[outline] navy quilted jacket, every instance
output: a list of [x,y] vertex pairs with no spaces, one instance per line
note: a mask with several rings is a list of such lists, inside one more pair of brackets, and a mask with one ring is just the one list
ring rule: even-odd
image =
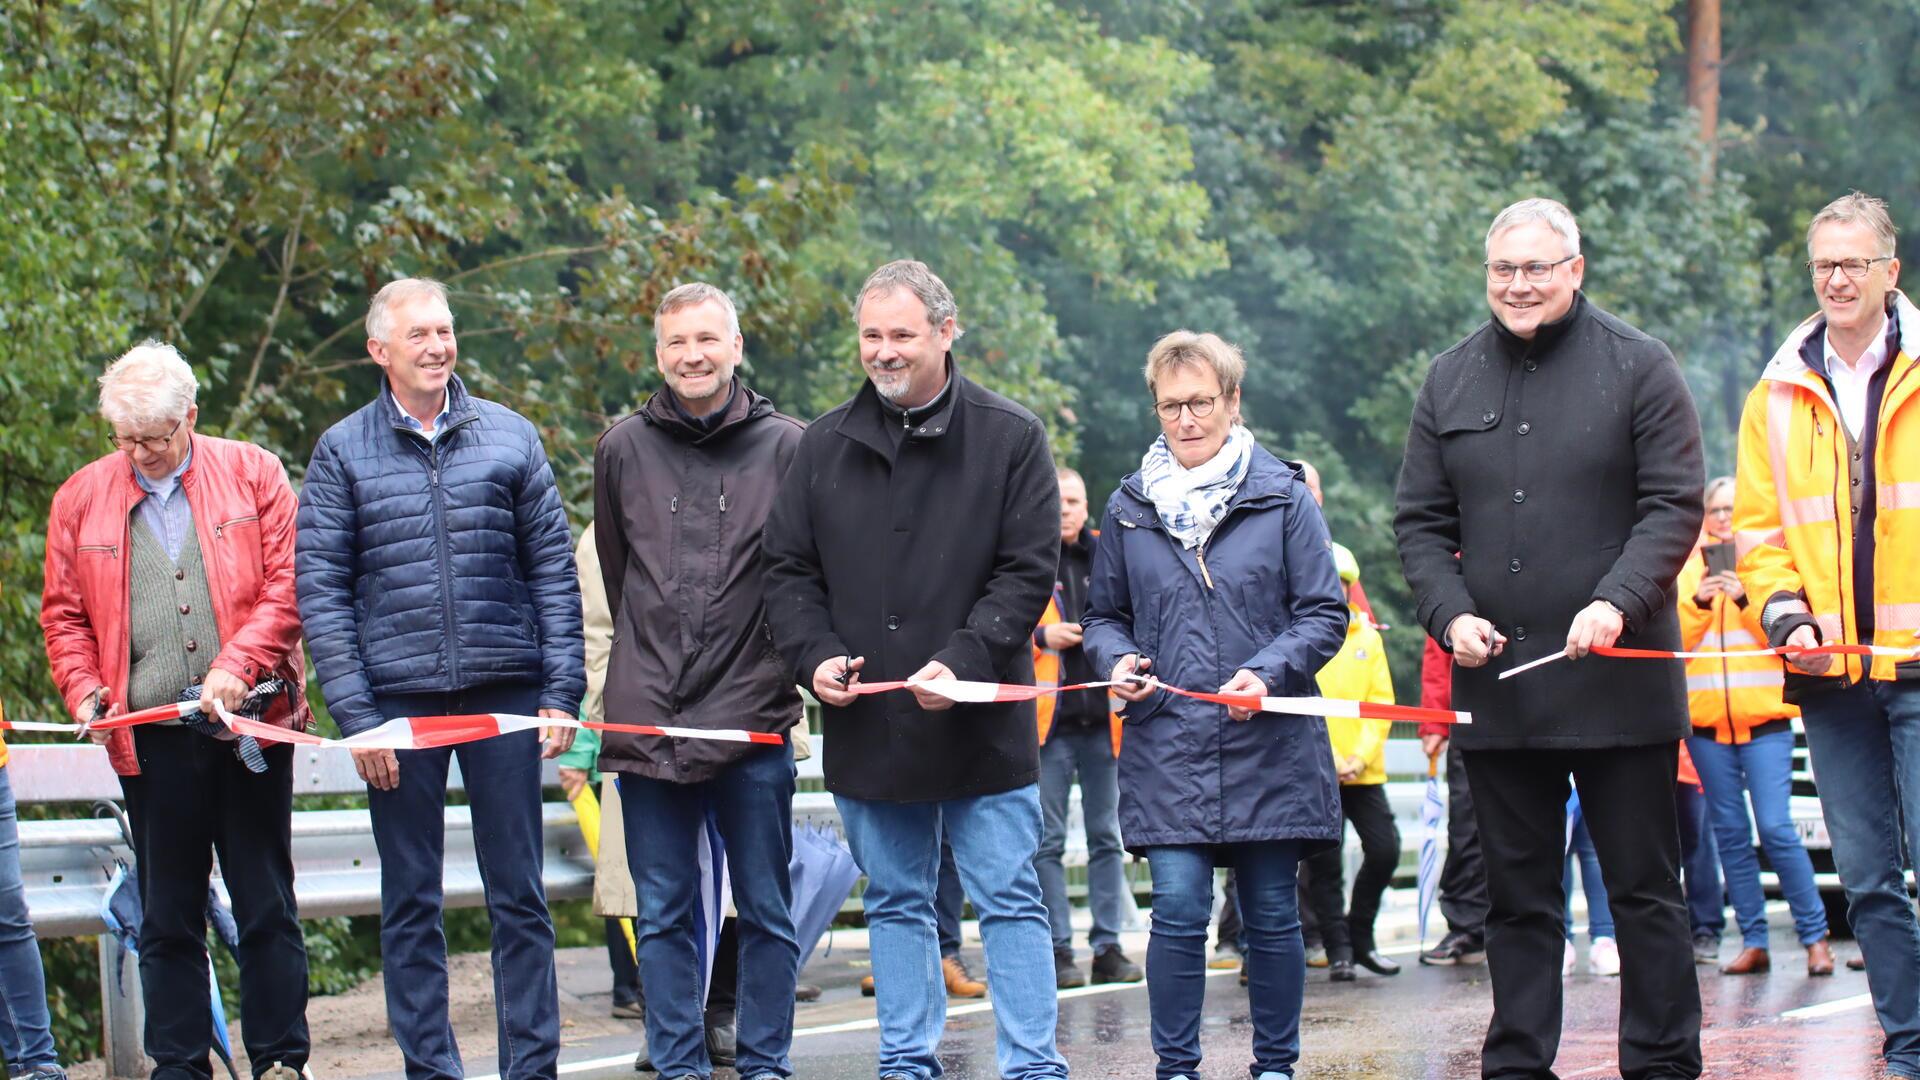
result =
[[450,382],[449,418],[434,443],[401,425],[397,403],[383,390],[374,401],[328,429],[317,445],[302,489],[297,523],[296,580],[302,622],[329,710],[345,734],[380,724],[374,694],[455,691],[499,682],[540,685],[540,706],[576,712],[585,693],[581,601],[568,524],[538,432],[529,421],[502,405],[471,397],[457,377]]

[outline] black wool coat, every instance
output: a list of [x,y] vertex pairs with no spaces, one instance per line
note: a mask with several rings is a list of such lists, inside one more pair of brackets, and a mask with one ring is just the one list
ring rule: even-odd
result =
[[1504,653],[1479,669],[1453,668],[1454,708],[1471,711],[1475,722],[1454,732],[1463,749],[1570,749],[1644,745],[1680,739],[1690,733],[1682,663],[1592,657],[1554,663],[1501,682],[1500,672],[1563,649],[1572,619],[1594,599],[1608,600],[1625,614],[1621,646],[1673,650],[1681,646],[1672,586],[1702,529],[1704,471],[1701,432],[1690,393],[1668,347],[1597,307],[1580,294],[1567,316],[1522,342],[1493,319],[1434,361],[1415,405],[1399,480],[1395,528],[1402,564],[1427,632],[1440,640],[1455,616],[1474,612],[1509,639]]
[[[903,417],[885,409],[870,384],[807,428],[765,528],[772,632],[798,683],[809,686],[820,663],[837,656],[864,656],[863,682],[902,680],[936,659],[959,679],[1032,684],[1031,635],[1052,592],[1059,550],[1057,481],[1043,426],[1028,410],[963,378],[949,362],[952,387],[936,411],[902,433],[885,430]],[[825,707],[824,773],[828,790],[851,798],[888,801],[928,801],[1000,793],[1036,782],[1038,775],[1038,732],[1033,703],[959,704],[939,713],[922,711],[909,691],[859,697],[846,708]]]
[[[595,539],[614,629],[605,688],[605,717],[609,722],[786,733],[802,715],[802,702],[768,629],[761,535],[778,487],[797,451],[804,425],[776,411],[772,402],[737,382],[731,400],[711,430],[689,423],[664,390],[603,434],[595,451]],[[766,748],[750,744],[606,732],[599,768],[680,783],[703,782],[743,756]]]

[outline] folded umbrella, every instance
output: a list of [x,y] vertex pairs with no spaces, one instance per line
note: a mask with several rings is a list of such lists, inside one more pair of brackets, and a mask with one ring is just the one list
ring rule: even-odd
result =
[[1441,869],[1441,840],[1447,808],[1441,799],[1437,777],[1438,755],[1429,755],[1429,769],[1420,814],[1422,834],[1417,877],[1417,920],[1420,945],[1424,952],[1429,915],[1438,887]]
[[792,914],[799,951],[798,969],[804,969],[812,953],[849,896],[860,875],[860,871],[848,847],[831,831],[799,823],[793,827],[793,853],[789,869],[792,887]]

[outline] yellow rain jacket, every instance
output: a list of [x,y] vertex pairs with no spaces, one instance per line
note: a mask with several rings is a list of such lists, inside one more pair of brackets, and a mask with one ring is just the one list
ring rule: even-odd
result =
[[[1851,497],[1867,471],[1867,432],[1854,446],[1843,427],[1826,379],[1809,361],[1821,357],[1823,318],[1810,318],[1789,335],[1746,400],[1739,438],[1735,523],[1739,575],[1777,646],[1795,625],[1813,622],[1823,643],[1859,643],[1862,608],[1872,613],[1873,644],[1908,649],[1920,643],[1920,492],[1920,373],[1920,310],[1896,290],[1889,320],[1889,359],[1871,439],[1872,499],[1863,510]],[[1788,698],[1812,679],[1920,678],[1920,664],[1893,658],[1842,657],[1821,677],[1787,674]],[[1854,558],[1871,543],[1872,597],[1855,596]],[[1871,513],[1871,532],[1857,537],[1858,518]]]
[[[1317,680],[1322,697],[1387,704],[1396,702],[1383,642],[1377,627],[1356,608],[1350,610],[1346,640],[1339,652],[1319,672]],[[1347,783],[1384,784],[1387,778],[1384,763],[1385,743],[1391,729],[1391,721],[1354,718],[1326,717],[1336,772],[1347,757],[1360,757],[1366,764],[1359,777]]]
[[[1690,716],[1698,734],[1724,744],[1745,744],[1772,724],[1783,730],[1800,710],[1783,700],[1783,662],[1772,654],[1760,653],[1750,658],[1689,660],[1686,666]],[[1676,585],[1683,651],[1715,651],[1765,648],[1767,638],[1760,624],[1760,602],[1750,590],[1744,607],[1724,595],[1716,595],[1704,609],[1693,598],[1707,572],[1704,557],[1697,548],[1681,571]]]

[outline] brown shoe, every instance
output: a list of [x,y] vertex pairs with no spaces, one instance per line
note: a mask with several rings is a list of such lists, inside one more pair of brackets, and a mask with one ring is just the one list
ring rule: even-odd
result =
[[1835,968],[1834,958],[1827,940],[1823,938],[1807,946],[1808,972],[1809,977],[1830,976],[1834,974]]
[[1855,955],[1849,957],[1845,962],[1848,969],[1852,971],[1864,971],[1866,968],[1866,963],[1862,955]]
[[1734,959],[1720,969],[1722,974],[1733,975],[1761,974],[1770,971],[1770,957],[1767,949],[1747,947],[1743,949]]
[[860,984],[860,989],[863,996],[870,997],[875,996],[875,984],[873,975],[869,975],[862,978]]
[[958,956],[945,956],[942,961],[947,992],[950,996],[966,998],[981,998],[987,995],[987,985],[981,982],[974,980]]

